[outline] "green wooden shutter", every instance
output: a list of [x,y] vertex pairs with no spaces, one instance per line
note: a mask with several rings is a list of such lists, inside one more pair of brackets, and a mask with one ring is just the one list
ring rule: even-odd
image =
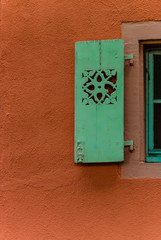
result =
[[75,162],[77,163],[81,162],[86,163],[109,162],[118,162],[123,161],[124,157],[123,155],[124,149],[124,138],[123,134],[124,126],[124,80],[124,44],[122,39],[117,40],[111,40],[93,41],[77,42],[76,44],[75,83]]

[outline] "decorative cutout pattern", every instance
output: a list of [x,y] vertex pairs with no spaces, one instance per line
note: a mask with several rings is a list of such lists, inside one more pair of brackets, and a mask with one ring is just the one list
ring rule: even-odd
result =
[[91,70],[87,70],[82,73],[82,77],[85,82],[84,83],[82,87],[83,91],[84,91],[82,101],[85,105],[94,104],[92,103],[100,104],[104,103],[109,104],[114,104],[117,100],[117,74],[116,70],[112,69],[108,69],[110,70],[97,70],[99,71]]

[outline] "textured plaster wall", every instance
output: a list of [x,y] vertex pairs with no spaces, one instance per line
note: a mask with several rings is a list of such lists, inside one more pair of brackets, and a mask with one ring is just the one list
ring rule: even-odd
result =
[[1,19],[2,34],[1,43],[2,49],[0,91],[0,148],[1,170],[1,215],[0,240],[118,240],[161,240],[161,180],[157,179],[120,179],[120,166],[116,164],[83,166],[75,165],[73,161],[74,87],[74,41],[121,38],[121,22],[134,21],[161,20],[160,10],[161,6],[161,0],[150,1],[146,0],[113,0],[89,1],[81,0],[47,0],[2,0]]

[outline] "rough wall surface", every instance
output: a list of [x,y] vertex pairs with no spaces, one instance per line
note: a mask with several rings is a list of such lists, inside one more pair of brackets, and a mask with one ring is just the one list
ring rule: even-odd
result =
[[121,22],[136,21],[161,20],[159,12],[161,5],[161,0],[146,1],[142,0],[116,0],[112,1],[106,0],[96,1],[74,0],[52,0],[2,0],[2,33],[1,44],[2,48],[0,94],[0,123],[1,189],[1,227],[0,240],[7,240],[107,240],[161,240],[161,206],[160,202],[161,196],[161,180],[157,179],[134,180],[121,179],[119,175],[119,165],[115,164],[82,166],[74,165],[73,159],[74,123],[74,42],[84,40],[110,39],[121,38]]

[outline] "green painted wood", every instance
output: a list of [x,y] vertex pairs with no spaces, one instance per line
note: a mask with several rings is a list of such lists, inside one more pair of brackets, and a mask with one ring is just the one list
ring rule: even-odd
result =
[[123,99],[124,95],[124,47],[123,40],[117,40],[91,41],[81,42],[77,42],[75,46],[76,48],[75,55],[76,53],[75,72],[75,162],[91,163],[104,162],[118,162],[123,161],[124,157],[123,153],[124,151],[124,139],[123,135],[124,129],[124,103]]
[[153,103],[161,103],[161,99],[153,99]]
[[133,146],[134,145],[133,140],[129,140],[131,141],[124,141],[124,146]]
[[161,162],[161,149],[154,149],[154,103],[161,104],[161,100],[159,99],[154,99],[154,55],[158,55],[157,54],[161,55],[161,48],[160,50],[148,49],[146,53],[146,161],[149,162]]
[[146,157],[146,162],[151,163],[160,163],[161,161],[161,155],[150,155]]
[[124,55],[124,60],[128,60],[133,59],[133,55]]
[[149,154],[149,58],[148,60],[149,55],[148,55],[149,53],[150,52],[146,51],[146,61],[145,66],[146,72],[145,77],[146,75],[146,161],[147,161]]

